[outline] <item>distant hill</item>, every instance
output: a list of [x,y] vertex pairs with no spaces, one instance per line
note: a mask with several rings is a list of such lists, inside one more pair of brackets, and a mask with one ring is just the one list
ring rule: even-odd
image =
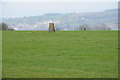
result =
[[116,9],[109,9],[111,10],[106,10],[102,12],[94,12],[78,13],[68,13],[64,14],[60,13],[50,13],[42,15],[37,16],[33,16],[20,18],[15,18],[3,19],[3,21],[9,25],[11,27],[17,29],[15,30],[33,29],[48,29],[48,24],[49,22],[53,22],[55,23],[55,27],[60,30],[73,30],[83,24],[86,24],[93,28],[101,24],[106,24],[107,26],[108,27],[112,29],[117,29],[118,17],[118,10]]

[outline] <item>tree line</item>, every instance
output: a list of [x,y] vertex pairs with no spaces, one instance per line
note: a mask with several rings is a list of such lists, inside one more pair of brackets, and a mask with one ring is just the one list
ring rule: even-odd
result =
[[7,27],[9,26],[5,23],[4,22],[0,23],[0,30],[15,30],[13,28]]
[[104,24],[95,25],[97,26],[92,26],[92,27],[87,24],[83,24],[76,28],[74,28],[75,31],[79,31],[92,30],[104,30],[102,31],[107,30],[111,30],[111,28],[107,26],[107,25],[103,23]]

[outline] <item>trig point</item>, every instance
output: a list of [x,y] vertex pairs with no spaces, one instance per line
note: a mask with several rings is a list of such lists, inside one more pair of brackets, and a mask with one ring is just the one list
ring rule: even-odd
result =
[[54,23],[49,23],[49,32],[55,32],[55,30]]

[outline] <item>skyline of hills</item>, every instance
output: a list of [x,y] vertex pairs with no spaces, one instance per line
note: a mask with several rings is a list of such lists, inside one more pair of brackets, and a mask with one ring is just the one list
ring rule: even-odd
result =
[[55,27],[60,30],[74,30],[79,27],[80,27],[80,25],[86,24],[90,27],[88,28],[95,28],[103,24],[106,24],[106,27],[108,27],[112,29],[117,29],[118,17],[118,10],[116,9],[108,9],[110,10],[106,10],[102,12],[94,12],[78,13],[65,13],[67,14],[59,13],[49,13],[42,15],[37,16],[33,16],[18,18],[12,18],[4,19],[2,20],[12,28],[16,29],[17,30],[23,30],[32,29],[37,30],[37,29],[41,30],[39,29],[47,30],[48,28],[48,24],[51,22],[55,23]]

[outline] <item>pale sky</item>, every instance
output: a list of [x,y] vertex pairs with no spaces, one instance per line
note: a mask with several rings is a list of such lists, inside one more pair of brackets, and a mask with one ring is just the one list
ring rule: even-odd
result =
[[4,2],[119,2],[119,0],[1,0]]
[[[109,0],[104,0],[104,2],[99,2],[103,0],[95,0],[97,2],[93,2],[93,0],[89,0],[89,3],[88,0],[84,0],[85,1],[83,2],[82,2],[83,0],[69,0],[69,3],[68,1],[67,3],[68,0],[55,0],[57,1],[53,0],[28,0],[30,1],[26,0],[2,0],[2,16],[5,17],[18,17],[29,16],[33,16],[42,15],[48,13],[71,13],[76,12],[74,13],[90,12],[103,11],[109,9],[117,9],[118,7],[118,0],[110,0],[108,1],[112,1],[110,2],[107,1]],[[59,2],[60,1],[62,2]],[[73,1],[75,2],[72,2]]]

